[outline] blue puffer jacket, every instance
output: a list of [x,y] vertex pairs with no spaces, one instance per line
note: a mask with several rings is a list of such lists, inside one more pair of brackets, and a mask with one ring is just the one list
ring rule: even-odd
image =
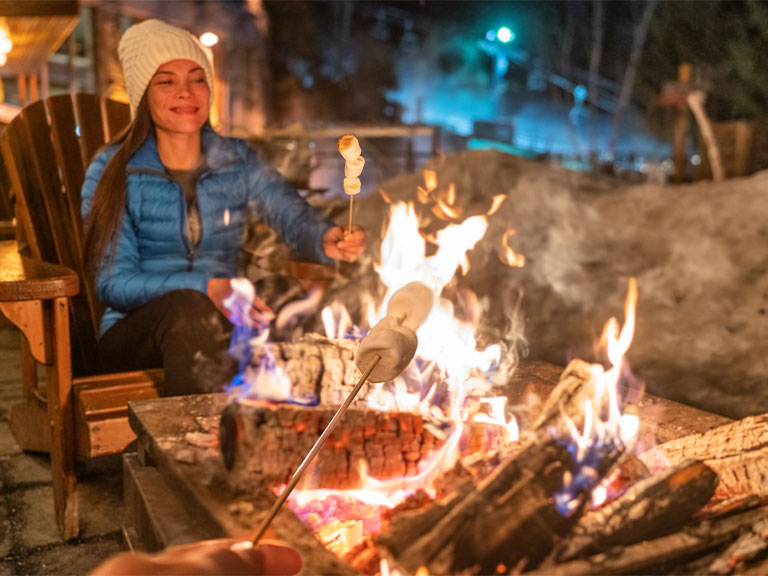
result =
[[[197,248],[191,248],[186,231],[187,204],[182,187],[169,177],[160,159],[155,138],[152,134],[128,162],[126,205],[121,232],[114,258],[110,267],[108,251],[98,279],[98,296],[107,307],[100,326],[101,335],[127,313],[168,292],[179,289],[194,289],[206,293],[209,278],[235,276],[249,216],[261,219],[273,228],[299,255],[323,262],[329,262],[322,249],[322,234],[335,224],[310,207],[283,178],[243,141],[219,136],[207,125],[203,128],[202,144],[208,168],[198,179],[197,200],[202,222],[202,237]],[[97,184],[109,160],[117,149],[113,145],[99,153],[88,168],[82,191],[82,214],[86,222]]]

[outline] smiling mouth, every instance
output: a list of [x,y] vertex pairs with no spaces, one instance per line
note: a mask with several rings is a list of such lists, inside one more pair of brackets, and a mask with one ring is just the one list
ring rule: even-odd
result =
[[171,108],[171,111],[174,112],[184,114],[191,114],[195,113],[200,109],[197,107],[177,107],[175,108]]

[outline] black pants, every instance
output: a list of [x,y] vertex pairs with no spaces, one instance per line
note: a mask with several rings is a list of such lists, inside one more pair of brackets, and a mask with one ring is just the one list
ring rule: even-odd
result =
[[222,391],[231,381],[237,371],[237,360],[230,356],[228,352],[233,326],[216,308],[206,294],[193,290],[178,290],[166,294],[135,310],[108,329],[100,340],[98,347],[100,365],[104,371],[124,371],[154,368],[165,368],[164,395],[169,396]]

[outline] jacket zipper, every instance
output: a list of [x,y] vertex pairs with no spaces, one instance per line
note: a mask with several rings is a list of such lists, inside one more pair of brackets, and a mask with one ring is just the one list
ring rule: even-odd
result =
[[195,250],[190,245],[186,232],[186,226],[187,222],[186,213],[186,200],[184,194],[183,188],[180,183],[171,178],[166,174],[155,170],[147,169],[128,169],[127,172],[136,173],[140,173],[158,176],[163,178],[172,183],[178,188],[179,196],[180,222],[180,226],[179,233],[186,251],[187,265],[187,271],[193,271],[194,267]]
[[[140,168],[128,168],[126,172],[135,173],[141,173],[159,176],[175,184],[179,190],[180,214],[180,235],[186,251],[187,263],[187,271],[193,271],[196,251],[190,244],[186,231],[187,226],[186,201],[183,188],[180,183],[171,178],[165,173],[150,169]],[[199,211],[199,204],[197,196],[197,189],[200,181],[214,170],[209,166],[206,170],[199,175],[196,181],[196,202],[198,202],[198,213]],[[219,169],[237,163],[237,159],[233,161],[224,163],[214,169]],[[199,218],[200,232],[200,242],[202,242],[203,228],[202,216]]]

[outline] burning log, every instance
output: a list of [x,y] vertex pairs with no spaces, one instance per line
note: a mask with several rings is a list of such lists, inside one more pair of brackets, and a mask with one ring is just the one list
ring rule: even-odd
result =
[[[531,572],[530,575],[567,576],[659,573],[666,569],[671,569],[732,541],[744,532],[764,535],[766,521],[768,521],[768,507],[765,506],[721,519],[717,522],[706,521],[693,526],[687,526],[679,531],[669,535],[613,550],[611,554],[598,554],[587,558],[560,564],[543,566],[540,571]],[[700,573],[710,573],[705,567]]]
[[[220,425],[220,442],[226,465],[232,470],[230,477],[233,483],[244,490],[278,486],[287,482],[335,413],[335,409],[319,407],[300,407],[242,401],[230,404],[225,408]],[[418,463],[442,444],[443,436],[439,429],[424,424],[421,416],[408,413],[390,413],[371,410],[351,409],[326,444],[314,469],[310,488],[353,488],[359,486],[362,463],[372,476],[382,479],[416,474]]]
[[[495,473],[475,489],[428,508],[421,514],[396,519],[391,525],[389,531],[376,538],[376,544],[384,547],[408,573],[415,573],[421,565],[426,565],[431,573],[452,573],[476,566],[484,573],[493,572],[500,561],[512,566],[525,557],[534,565],[551,550],[557,536],[565,536],[578,517],[578,513],[568,517],[559,514],[552,501],[552,495],[562,488],[564,474],[571,464],[567,448],[552,441],[544,443],[532,441],[516,458],[503,464]],[[427,533],[422,532],[426,523],[421,515],[433,522]]]
[[[244,381],[257,378],[259,373],[271,372],[274,379],[274,373],[282,373],[286,386],[290,388],[286,396],[301,402],[323,406],[340,406],[354,387],[361,373],[356,364],[355,357],[358,347],[358,342],[340,339],[330,340],[316,334],[308,334],[298,340],[290,342],[267,342],[253,349],[251,362],[244,375]],[[371,394],[378,394],[382,389],[382,384],[366,382],[354,402],[353,407],[366,407],[371,400]],[[447,404],[438,406],[445,412],[449,409]],[[381,382],[375,379],[371,382]]]
[[[573,361],[566,370],[554,393],[557,402],[549,403],[534,429],[522,442],[522,448],[474,488],[463,491],[420,511],[394,517],[388,530],[376,537],[376,543],[387,551],[403,569],[413,574],[424,564],[431,573],[454,573],[469,569],[487,573],[494,572],[500,563],[509,566],[536,566],[553,548],[557,539],[564,537],[578,520],[592,484],[583,477],[596,481],[603,477],[618,459],[620,452],[611,447],[596,447],[590,463],[578,470],[567,441],[561,440],[570,433],[560,413],[568,414],[572,424],[578,427],[584,423],[583,398],[595,384],[589,382],[593,377],[590,366],[583,361]],[[565,511],[555,497],[566,488],[570,490],[570,498]]]
[[685,461],[677,466],[635,484],[620,497],[612,502],[593,512],[586,514],[574,528],[565,544],[557,556],[559,563],[603,551],[612,546],[632,544],[651,537],[660,536],[677,529],[688,520],[711,499],[717,484],[717,476],[708,466],[696,461]]
[[[354,360],[357,343],[349,340],[329,340],[317,335],[309,335],[295,342],[268,342],[254,349],[251,364],[248,370],[256,370],[268,363],[274,368],[283,371],[291,388],[291,397],[315,400],[322,405],[339,405],[354,386],[360,375]],[[361,392],[358,403],[364,398],[369,387],[366,385]]]
[[642,458],[651,469],[658,469],[665,466],[677,464],[685,459],[701,460],[716,472],[720,480],[715,494],[716,498],[726,498],[741,494],[768,495],[768,484],[765,480],[768,476],[768,414],[745,418],[741,420],[721,426],[700,434],[696,434],[669,441],[643,454]]
[[[731,574],[736,566],[742,565],[754,558],[768,547],[768,517],[763,517],[752,525],[750,529],[741,535],[727,548],[725,552],[717,557],[709,566],[708,573],[713,574]],[[765,573],[765,568],[768,561],[764,561],[761,566],[756,569],[755,574]]]
[[[396,413],[351,408],[320,454],[310,481],[303,488],[349,489],[360,487],[363,472],[380,480],[417,474],[420,463],[443,445],[446,435],[438,425],[424,422],[421,415],[409,413]],[[236,487],[249,491],[257,487],[274,487],[286,483],[333,416],[336,409],[320,407],[299,407],[287,404],[275,405],[262,402],[242,401],[226,405],[219,426],[219,441],[226,466],[230,469],[229,481]],[[504,429],[490,424],[471,423],[466,429],[461,443],[469,450],[492,449],[503,442]]]

